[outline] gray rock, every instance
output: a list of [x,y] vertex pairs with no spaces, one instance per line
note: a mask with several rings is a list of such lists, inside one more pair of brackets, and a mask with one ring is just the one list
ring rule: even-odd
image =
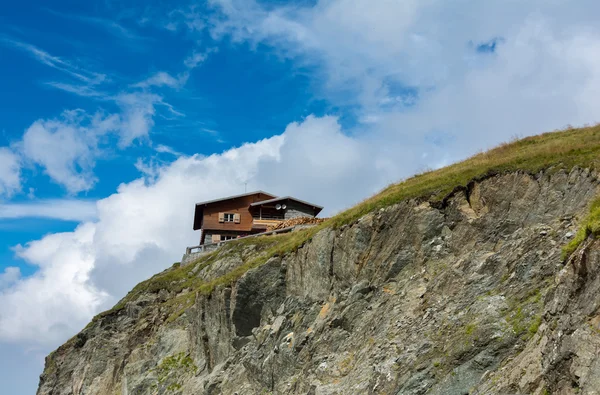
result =
[[[600,241],[589,239],[564,263],[559,238],[577,218],[582,218],[599,187],[594,173],[577,168],[571,172],[557,171],[532,175],[517,173],[489,177],[470,186],[468,200],[464,191],[457,191],[436,207],[421,201],[403,201],[336,229],[324,229],[298,249],[250,270],[235,282],[193,295],[184,314],[176,315],[187,294],[171,289],[143,292],[118,309],[95,320],[86,329],[48,356],[37,394],[42,395],[169,394],[393,394],[595,394],[600,386],[600,273]],[[224,247],[209,266],[193,267],[190,273],[206,284],[261,256],[262,250],[258,244],[229,252]],[[569,230],[566,240],[575,235]]]

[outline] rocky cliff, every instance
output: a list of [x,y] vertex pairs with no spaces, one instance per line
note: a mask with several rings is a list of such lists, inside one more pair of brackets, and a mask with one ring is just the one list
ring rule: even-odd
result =
[[600,390],[600,243],[596,239],[589,213],[600,191],[598,174],[587,167],[552,165],[538,171],[503,169],[475,177],[439,197],[415,196],[386,203],[346,222],[327,222],[316,228],[288,235],[237,241],[184,267],[175,265],[138,286],[114,308],[98,316],[80,333],[47,357],[45,369],[40,379],[38,395],[147,394],[597,394]]

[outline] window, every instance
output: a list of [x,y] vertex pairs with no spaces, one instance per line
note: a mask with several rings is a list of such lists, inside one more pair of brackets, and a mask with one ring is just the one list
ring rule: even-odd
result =
[[239,224],[241,221],[241,215],[238,213],[226,213],[220,212],[218,215],[218,219],[219,223],[234,223]]
[[222,241],[230,240],[235,238],[235,236],[227,235],[221,235],[220,238],[221,242]]
[[225,213],[224,216],[224,222],[234,222],[234,217],[236,216],[232,213]]

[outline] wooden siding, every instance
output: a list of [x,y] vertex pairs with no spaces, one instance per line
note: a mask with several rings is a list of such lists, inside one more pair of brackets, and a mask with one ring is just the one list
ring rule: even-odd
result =
[[[257,195],[246,196],[229,200],[210,204],[204,207],[203,224],[202,229],[232,231],[251,231],[253,222],[249,208],[250,204],[265,199],[265,196]],[[233,222],[219,222],[219,213],[231,213],[239,215],[239,223]]]

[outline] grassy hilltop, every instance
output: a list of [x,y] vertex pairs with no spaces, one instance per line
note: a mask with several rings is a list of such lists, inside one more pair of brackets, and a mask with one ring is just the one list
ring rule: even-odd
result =
[[[177,292],[187,289],[191,291],[171,301],[174,319],[193,303],[195,292],[208,294],[217,286],[234,282],[249,270],[263,264],[270,258],[294,251],[308,241],[320,230],[327,227],[336,228],[352,223],[369,212],[392,205],[407,199],[420,199],[429,201],[433,204],[440,204],[455,188],[465,188],[472,181],[497,174],[518,171],[535,174],[542,170],[558,171],[562,169],[569,170],[576,166],[594,169],[600,168],[600,126],[572,129],[529,137],[503,144],[495,148],[444,168],[419,174],[391,186],[353,207],[334,216],[316,227],[293,233],[231,242],[219,250],[204,256],[193,264],[182,267],[178,265],[139,284],[112,309],[99,315],[95,319],[123,309],[128,301],[145,292],[158,292],[161,288]],[[205,282],[194,276],[192,271],[198,272],[198,267],[206,267],[216,260],[237,252],[249,243],[256,245],[259,252],[254,258],[221,277]],[[600,199],[592,204],[588,218],[584,219],[577,235],[563,250],[566,258],[590,234],[600,233]]]

